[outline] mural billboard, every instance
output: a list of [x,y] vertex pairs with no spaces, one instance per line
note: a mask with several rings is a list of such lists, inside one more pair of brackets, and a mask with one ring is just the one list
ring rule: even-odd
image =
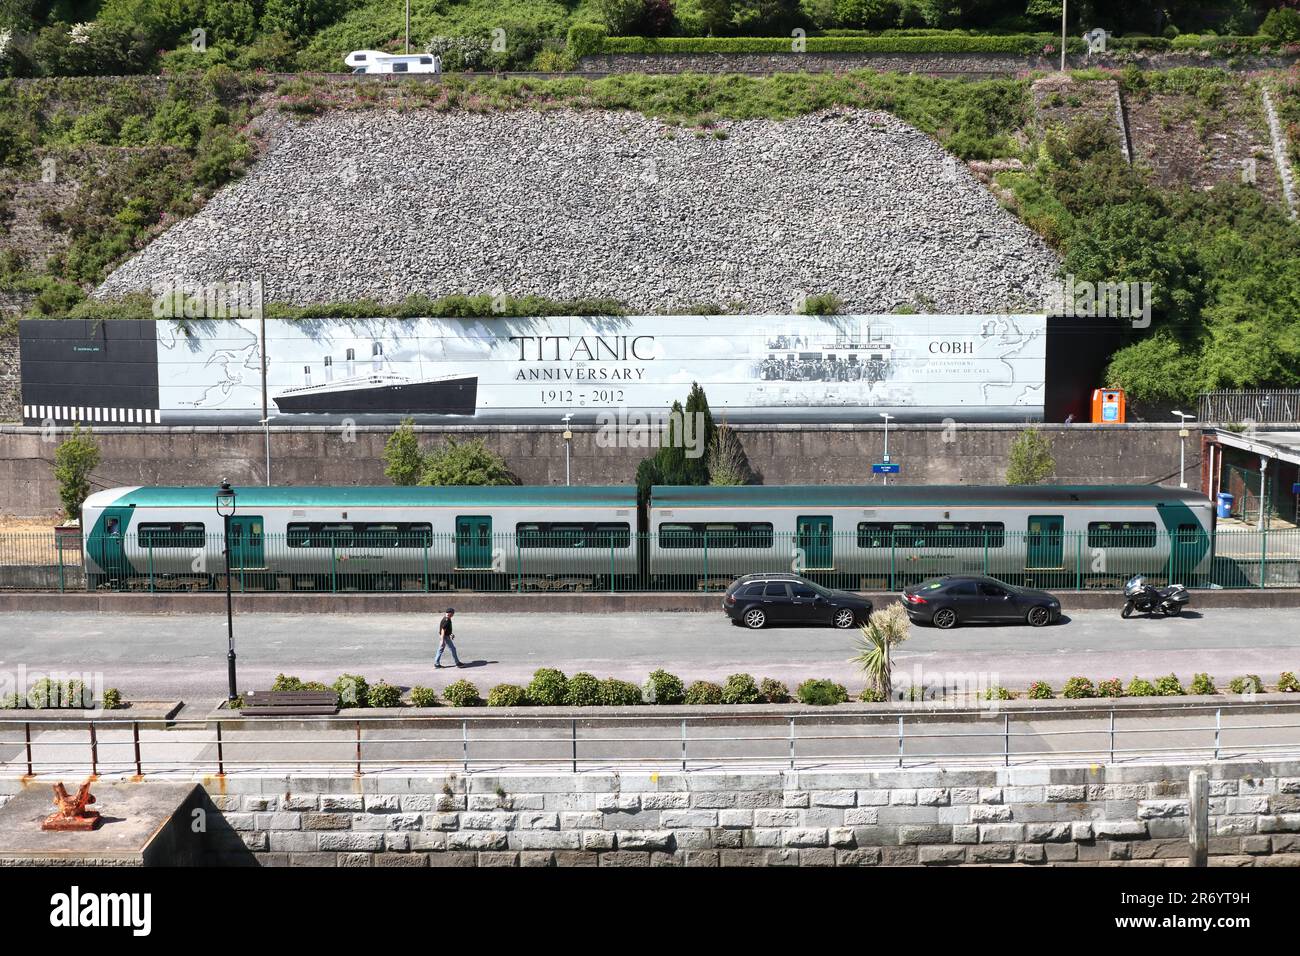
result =
[[[426,423],[521,423],[594,420],[603,411],[663,412],[699,381],[715,413],[733,422],[876,422],[883,411],[904,420],[1024,421],[1043,417],[1047,317],[1040,315],[753,315],[448,319],[266,320],[265,329],[267,413],[274,424],[389,423],[409,416]],[[244,424],[260,422],[263,408],[262,335],[258,318],[82,324],[51,321],[21,322],[25,421],[137,422],[137,416],[116,417],[113,387],[133,386],[128,406],[148,405],[138,420],[147,424]],[[153,368],[139,361],[140,327],[153,327]],[[129,366],[116,360],[126,337],[137,344]],[[44,358],[28,367],[29,348]]]

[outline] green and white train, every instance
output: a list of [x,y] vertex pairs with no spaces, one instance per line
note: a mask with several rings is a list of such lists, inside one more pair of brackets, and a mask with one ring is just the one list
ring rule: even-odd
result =
[[[839,588],[892,588],[942,573],[986,573],[1010,581],[1052,587],[1119,585],[1134,572],[1193,585],[1208,578],[1213,557],[1214,512],[1210,502],[1194,492],[1157,486],[828,486],[654,487],[640,508],[634,486],[566,487],[241,487],[229,531],[231,575],[244,590],[373,590],[696,589],[721,586],[739,574],[768,570],[795,570]],[[88,498],[83,509],[85,564],[90,588],[212,588],[225,572],[223,524],[212,488],[139,487],[104,490]]]

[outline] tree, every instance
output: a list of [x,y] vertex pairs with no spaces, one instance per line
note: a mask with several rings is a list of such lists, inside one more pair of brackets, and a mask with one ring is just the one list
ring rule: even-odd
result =
[[90,493],[89,476],[101,461],[100,449],[89,431],[83,431],[78,423],[67,439],[59,445],[55,452],[53,475],[59,487],[59,494],[66,518],[80,522],[82,506]]
[[1051,450],[1051,441],[1036,428],[1027,428],[1020,433],[1013,442],[1010,451],[1006,479],[1007,485],[1023,485],[1040,483],[1051,476],[1055,469],[1055,462]]
[[708,484],[716,486],[747,485],[752,479],[752,472],[742,445],[732,429],[725,422],[717,428],[715,437],[707,455]]
[[383,473],[397,486],[412,486],[418,484],[425,469],[425,457],[420,449],[418,439],[413,428],[413,420],[407,417],[386,441],[384,449],[385,468]]
[[[685,405],[682,438],[683,448],[680,484],[704,485],[710,482],[706,455],[715,442],[717,430],[704,390],[697,382],[693,382]],[[688,438],[692,444],[692,451],[699,451],[698,457],[691,457],[686,454],[685,444]]]
[[892,696],[892,649],[906,640],[910,633],[910,622],[905,609],[899,601],[873,613],[866,624],[862,625],[856,645],[858,652],[852,660],[864,671],[870,688],[887,700]]
[[428,454],[424,460],[424,467],[419,484],[427,486],[497,486],[518,484],[518,480],[508,469],[503,459],[488,449],[482,439],[474,439],[461,443],[448,436],[444,446]]

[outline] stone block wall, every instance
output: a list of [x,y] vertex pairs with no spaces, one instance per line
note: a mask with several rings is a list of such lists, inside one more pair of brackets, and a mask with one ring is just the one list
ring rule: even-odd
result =
[[[230,829],[230,862],[247,862],[247,850],[261,865],[380,866],[860,866],[992,864],[1186,866],[1188,854],[1188,773],[1195,765],[936,770],[709,773],[609,773],[337,778],[228,778],[222,791],[205,784]],[[1300,866],[1300,762],[1211,763],[1211,866]]]

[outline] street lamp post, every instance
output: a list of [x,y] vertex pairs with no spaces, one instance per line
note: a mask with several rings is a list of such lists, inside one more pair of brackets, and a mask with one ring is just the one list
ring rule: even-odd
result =
[[566,482],[566,486],[570,486],[570,450],[572,433],[569,427],[569,422],[572,417],[572,413],[566,413],[563,417],[563,421],[565,428],[562,436],[565,442]]
[[1185,476],[1185,440],[1190,433],[1186,427],[1186,420],[1191,419],[1195,420],[1195,416],[1175,410],[1171,413],[1180,418],[1180,428],[1179,432],[1180,442],[1180,488],[1188,488]]
[[226,596],[228,635],[228,701],[233,701],[237,696],[236,659],[233,632],[233,615],[231,581],[230,538],[230,520],[236,510],[236,492],[224,478],[216,495],[216,509],[223,519],[223,550],[225,562]]
[[[886,413],[879,413],[884,420],[884,441],[883,462],[887,464],[890,462],[888,446],[889,426],[889,421],[894,417]],[[883,475],[884,486],[888,485],[888,473]]]

